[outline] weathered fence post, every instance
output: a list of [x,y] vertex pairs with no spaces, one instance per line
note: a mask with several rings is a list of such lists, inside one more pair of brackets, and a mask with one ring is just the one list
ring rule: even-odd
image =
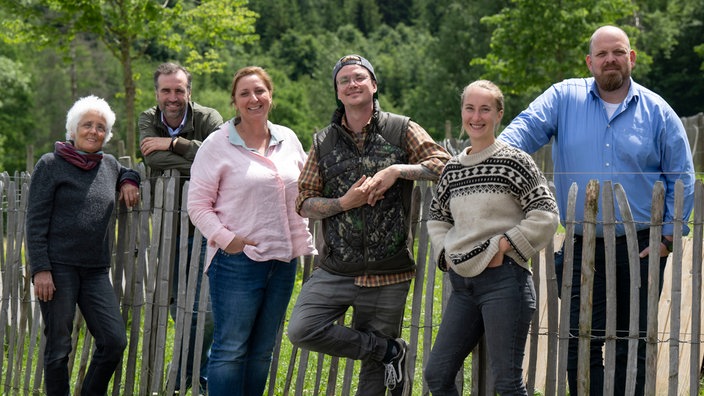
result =
[[[640,264],[638,241],[635,222],[632,216],[629,203],[625,192],[620,184],[615,185],[616,196],[626,234],[629,264],[630,286],[630,307],[639,307]],[[629,325],[629,331],[628,356],[626,384],[626,394],[632,395],[635,391],[635,387],[637,370],[637,349],[639,334],[639,313],[637,309],[630,312]]]
[[591,179],[587,185],[586,190],[582,242],[581,278],[580,299],[579,330],[578,369],[578,389],[580,395],[590,395],[590,369],[589,360],[592,323],[592,310],[594,270],[595,262],[596,222],[598,210],[599,185],[598,181]]
[[[670,345],[669,377],[668,384],[670,396],[676,396],[679,385],[678,383],[679,361],[679,347],[680,343],[679,336],[681,328],[681,310],[680,306],[682,299],[682,270],[681,265],[672,265],[671,299],[672,303],[671,315],[670,340]],[[681,179],[676,181],[675,188],[675,207],[673,217],[673,242],[672,263],[682,263],[682,257],[683,210],[684,202],[684,185]]]
[[701,312],[700,312],[702,293],[702,240],[704,236],[703,228],[704,222],[704,187],[701,180],[697,179],[695,183],[694,228],[693,238],[694,242],[692,254],[692,301],[696,302],[695,309],[692,310],[691,330],[692,338],[691,343],[692,349],[690,357],[690,395],[696,395],[699,387],[699,375],[702,363],[700,353]]
[[[565,234],[563,254],[563,266],[562,285],[560,293],[561,296],[570,296],[572,288],[574,252],[575,218],[576,204],[578,189],[578,185],[574,182],[570,187],[568,195],[568,207],[565,216]],[[570,332],[570,318],[571,298],[560,298],[560,314],[559,333],[558,337],[559,341],[558,352],[558,378],[557,395],[565,395],[567,392],[567,383],[566,379],[568,351]]]
[[[617,310],[616,305],[616,265],[605,265],[606,291],[606,325],[604,331],[605,342],[604,345],[604,394],[609,395],[614,394],[614,379],[612,374],[615,368],[616,321],[616,314]],[[616,245],[614,198],[612,185],[611,181],[604,181],[602,197],[602,212],[605,262],[616,263]]]
[[[664,212],[665,190],[662,181],[657,181],[653,189],[652,196],[649,252],[648,259],[648,293],[647,302],[648,306],[647,319],[646,342],[646,371],[652,372],[656,372],[657,366],[658,320],[657,315],[660,290],[660,249],[662,232],[662,221]],[[645,394],[655,394],[656,383],[655,382],[656,376],[652,375],[646,375],[645,390]]]

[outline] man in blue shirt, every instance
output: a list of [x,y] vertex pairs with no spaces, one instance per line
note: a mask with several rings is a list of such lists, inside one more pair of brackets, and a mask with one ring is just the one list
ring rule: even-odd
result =
[[[687,223],[693,204],[694,169],[688,140],[681,120],[670,106],[658,95],[633,81],[630,70],[635,66],[636,56],[625,31],[613,26],[602,26],[592,34],[586,63],[593,77],[569,79],[553,85],[531,103],[529,107],[516,117],[498,138],[531,154],[554,138],[552,149],[556,195],[563,225],[570,185],[577,183],[579,190],[576,206],[574,261],[571,298],[570,330],[573,336],[578,335],[582,240],[582,222],[584,218],[584,192],[590,179],[621,184],[627,194],[638,232],[641,263],[639,316],[641,335],[638,346],[638,364],[636,394],[643,395],[645,380],[645,332],[647,320],[647,309],[649,234],[652,189],[656,181],[662,181],[666,191],[662,233],[664,237],[660,247],[660,291],[667,257],[672,249],[675,181],[682,178],[685,194],[683,235],[689,234]],[[598,215],[592,325],[594,338],[590,347],[590,388],[592,396],[603,393],[603,361],[602,350],[606,311],[605,259],[601,210]],[[617,216],[617,333],[615,384],[615,395],[625,393],[628,345],[629,293],[630,282],[625,232],[619,212]],[[567,367],[570,394],[577,395],[577,373],[578,337],[570,337]],[[555,257],[558,282],[562,280],[562,250]]]

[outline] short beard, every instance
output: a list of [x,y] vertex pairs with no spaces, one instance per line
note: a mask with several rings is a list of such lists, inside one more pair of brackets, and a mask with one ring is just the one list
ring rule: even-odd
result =
[[603,75],[597,79],[598,85],[601,89],[607,92],[611,92],[620,89],[623,85],[626,78],[621,72],[617,73]]

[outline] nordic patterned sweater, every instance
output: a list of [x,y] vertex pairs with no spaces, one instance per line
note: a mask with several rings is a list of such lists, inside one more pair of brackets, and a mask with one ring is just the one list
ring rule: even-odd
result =
[[505,236],[512,248],[505,254],[530,271],[528,260],[548,244],[553,236],[559,222],[557,205],[544,176],[529,155],[500,141],[496,142],[480,152],[467,154],[467,148],[448,162],[438,182],[436,194],[431,203],[428,224],[429,235],[440,267],[452,268],[457,274],[466,277],[473,277],[481,274],[498,251],[500,237]]

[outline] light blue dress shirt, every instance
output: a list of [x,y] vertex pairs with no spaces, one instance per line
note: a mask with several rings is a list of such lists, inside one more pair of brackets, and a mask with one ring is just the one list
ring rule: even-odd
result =
[[[253,152],[257,152],[257,149],[251,148],[247,146],[237,130],[236,126],[234,124],[234,120],[230,120],[228,123],[228,137],[231,144],[236,146],[240,146],[248,150]],[[273,146],[275,146],[281,142],[283,138],[278,130],[280,126],[269,121],[267,121],[268,129],[270,133],[270,139],[267,151]]]
[[161,114],[161,120],[162,122],[166,127],[171,137],[174,137],[178,135],[183,128],[185,124],[188,117],[188,106],[186,106],[186,111],[184,112],[184,116],[180,124],[177,128],[173,128],[169,126],[164,117],[163,111]]
[[[591,179],[621,184],[627,195],[637,230],[647,229],[650,224],[652,189],[656,181],[662,181],[666,190],[663,235],[673,235],[674,187],[677,179],[683,179],[685,193],[683,234],[688,234],[689,228],[686,224],[693,206],[694,172],[691,150],[683,124],[672,108],[658,95],[631,80],[628,95],[610,118],[599,94],[594,78],[578,78],[565,80],[552,86],[537,98],[507,126],[498,138],[529,153],[533,153],[554,138],[552,146],[552,158],[554,165],[554,180],[561,221],[564,226],[569,188],[574,183],[578,184],[575,233],[581,235],[586,186]],[[626,233],[616,206],[617,226],[615,235],[620,236]],[[597,236],[603,236],[601,208],[598,215]]]

